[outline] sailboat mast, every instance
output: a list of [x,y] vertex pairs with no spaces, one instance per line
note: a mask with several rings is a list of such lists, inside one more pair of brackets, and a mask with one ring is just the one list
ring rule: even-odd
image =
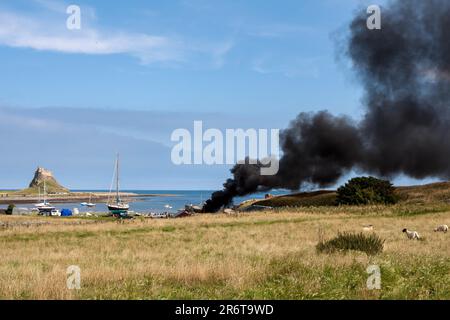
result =
[[118,204],[120,202],[119,191],[119,154],[117,154],[117,159],[116,164],[117,162],[116,173],[116,200]]

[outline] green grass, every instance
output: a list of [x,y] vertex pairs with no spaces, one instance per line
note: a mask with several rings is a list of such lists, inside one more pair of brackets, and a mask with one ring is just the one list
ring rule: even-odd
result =
[[167,227],[163,227],[162,230],[164,232],[173,232],[177,229],[175,227],[171,226],[165,226]]
[[380,262],[382,290],[368,290],[366,284],[368,275],[366,271],[367,266],[355,260],[347,266],[339,266],[327,265],[320,268],[310,268],[301,257],[293,254],[268,261],[263,277],[242,289],[237,288],[231,285],[224,279],[212,278],[187,284],[174,280],[169,280],[156,277],[140,277],[120,283],[115,282],[90,285],[80,292],[80,299],[297,299],[418,299],[441,299],[450,297],[450,261],[449,257],[439,260],[429,259],[421,260],[410,257],[403,259],[398,259],[394,257],[383,257]]
[[320,253],[329,253],[355,251],[360,251],[365,253],[369,255],[374,255],[378,254],[382,252],[385,240],[383,240],[375,234],[354,233],[350,233],[344,232],[345,233],[340,233],[335,237],[329,240],[325,241],[320,241],[316,247],[317,251]]

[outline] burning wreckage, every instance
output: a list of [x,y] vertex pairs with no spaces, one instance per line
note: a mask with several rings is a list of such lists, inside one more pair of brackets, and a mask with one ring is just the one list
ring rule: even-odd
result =
[[362,119],[357,120],[323,111],[315,113],[300,113],[280,135],[282,154],[277,175],[271,176],[260,176],[258,164],[237,164],[231,171],[233,177],[225,181],[223,190],[215,192],[203,207],[203,212],[214,212],[231,205],[234,197],[247,195],[258,191],[279,188],[298,190],[308,185],[327,187],[334,185],[342,177],[352,171],[369,173],[383,177],[392,177],[403,174],[414,178],[437,177],[445,179],[450,178],[450,141],[448,137],[450,130],[450,47],[448,37],[450,26],[450,2],[443,0],[429,1],[414,0],[410,1],[394,1],[389,7],[383,8],[383,22],[381,30],[367,30],[365,12],[357,12],[348,29],[348,36],[343,42],[341,54],[350,59],[355,74],[364,90]]

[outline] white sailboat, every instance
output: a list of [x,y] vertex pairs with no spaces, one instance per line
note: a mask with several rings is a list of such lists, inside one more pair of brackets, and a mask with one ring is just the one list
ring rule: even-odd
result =
[[36,206],[41,214],[46,214],[50,215],[50,214],[57,209],[54,207],[47,201],[46,196],[46,183],[44,179],[44,187],[43,198],[43,202],[36,205]]
[[92,198],[92,193],[90,193],[89,196],[89,202],[83,202],[82,201],[81,206],[91,207],[89,208],[94,207],[97,205],[94,202],[93,204],[91,200]]
[[[117,214],[121,215],[127,213],[129,209],[129,204],[122,201],[120,197],[119,186],[119,154],[117,154],[116,164],[115,166],[116,188],[116,192],[115,201],[111,202],[108,201],[107,207],[111,212],[113,214]],[[111,194],[112,189],[112,185],[110,191]]]
[[46,204],[45,202],[41,202],[41,189],[39,185],[38,188],[38,203],[37,203],[33,205],[37,208],[47,205]]

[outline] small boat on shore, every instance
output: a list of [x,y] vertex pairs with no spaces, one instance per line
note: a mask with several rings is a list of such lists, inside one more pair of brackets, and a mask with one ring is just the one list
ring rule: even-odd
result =
[[154,219],[163,219],[171,217],[169,216],[171,215],[167,212],[153,212],[149,214],[150,217]]
[[[119,183],[119,154],[117,154],[116,164],[115,167],[116,187],[116,192],[115,201],[112,202],[108,201],[107,206],[110,212],[114,215],[122,216],[127,215],[129,208],[129,204],[121,200],[120,195],[119,188],[120,190]],[[110,192],[111,193],[112,191],[112,187],[111,185]],[[114,179],[114,174],[113,177]]]
[[[42,207],[47,205],[46,201],[41,202],[41,189],[42,188],[38,187],[38,203],[37,203],[33,205],[37,208]],[[45,185],[45,180],[44,182],[44,187]]]
[[202,208],[201,206],[197,206],[192,204],[188,205],[185,205],[185,210],[189,212],[196,213],[202,213]]
[[[35,204],[35,206],[39,211],[40,214],[49,216],[55,214],[51,214],[54,213],[56,210],[56,208],[49,203],[46,198],[46,183],[44,179],[44,187],[43,198],[43,202]],[[40,198],[40,187],[39,189],[39,200]]]

